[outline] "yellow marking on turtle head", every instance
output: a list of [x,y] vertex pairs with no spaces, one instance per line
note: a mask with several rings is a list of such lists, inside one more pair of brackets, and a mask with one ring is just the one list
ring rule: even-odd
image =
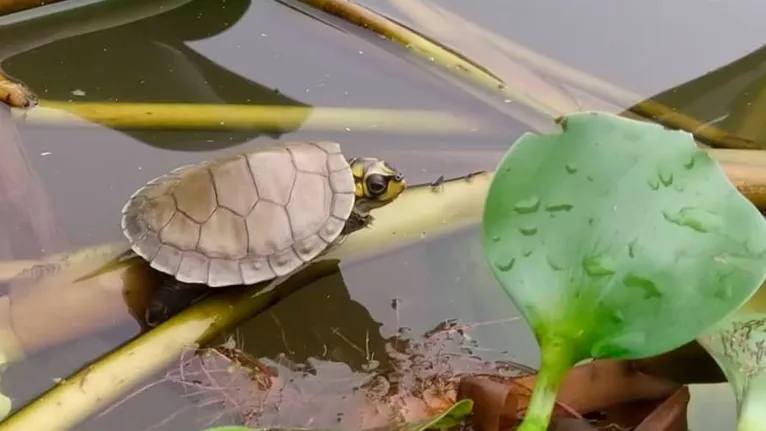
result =
[[406,189],[406,181],[403,174],[393,167],[384,161],[374,158],[355,158],[350,161],[351,168],[355,184],[355,194],[358,201],[364,201],[363,205],[367,210],[385,205],[396,199]]

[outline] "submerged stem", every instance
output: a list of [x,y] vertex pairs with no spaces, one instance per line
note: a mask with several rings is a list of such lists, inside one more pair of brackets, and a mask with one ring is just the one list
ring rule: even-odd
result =
[[742,392],[742,398],[738,400],[738,418],[736,431],[766,431],[766,391],[763,386],[757,383],[764,383],[763,381],[759,382],[749,378],[746,382]]
[[534,390],[523,421],[516,431],[546,431],[548,427],[555,404],[559,388],[563,379],[576,362],[571,347],[561,340],[555,340],[541,343],[541,352],[542,358],[541,367],[537,375]]

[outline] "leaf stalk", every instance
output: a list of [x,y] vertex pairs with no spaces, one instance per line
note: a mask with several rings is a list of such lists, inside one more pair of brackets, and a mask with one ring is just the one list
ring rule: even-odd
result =
[[540,342],[542,359],[541,367],[536,377],[536,381],[532,396],[523,421],[516,431],[546,431],[550,422],[559,389],[564,378],[577,361],[572,348],[572,343],[557,339],[547,342]]
[[738,401],[738,418],[736,431],[766,431],[766,392],[762,385],[759,386],[756,378],[747,379],[741,397]]

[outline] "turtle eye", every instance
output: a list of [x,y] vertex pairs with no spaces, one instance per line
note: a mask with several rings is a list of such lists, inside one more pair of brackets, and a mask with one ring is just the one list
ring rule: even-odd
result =
[[386,191],[388,184],[387,178],[380,174],[373,174],[367,177],[366,182],[367,189],[370,195],[377,197],[381,195]]

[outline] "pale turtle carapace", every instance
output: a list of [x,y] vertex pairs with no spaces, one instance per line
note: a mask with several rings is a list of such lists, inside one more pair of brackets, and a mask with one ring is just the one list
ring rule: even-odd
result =
[[345,158],[338,143],[324,142],[287,142],[215,160],[180,167],[149,182],[131,196],[122,211],[122,229],[134,253],[145,259],[153,268],[166,275],[147,308],[145,318],[148,326],[157,326],[214,288],[238,285],[251,285],[288,276],[325,252],[342,238],[372,223],[369,211],[396,200],[406,187],[404,176],[389,164],[375,158]]

